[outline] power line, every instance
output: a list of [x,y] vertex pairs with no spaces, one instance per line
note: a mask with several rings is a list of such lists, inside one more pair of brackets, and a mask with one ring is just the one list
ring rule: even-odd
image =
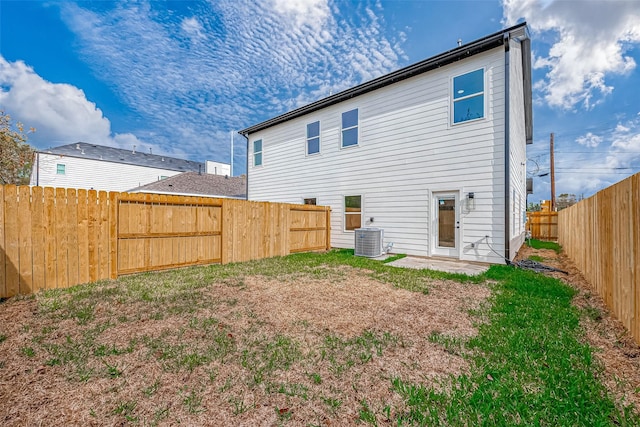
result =
[[[559,171],[560,174],[593,174],[593,172],[586,171],[582,172],[578,171]],[[623,172],[610,172],[606,173],[602,173],[601,175],[625,175],[630,176],[634,174],[635,173]]]
[[591,170],[615,170],[640,169],[640,167],[592,167],[586,166],[584,167],[561,167],[556,169],[559,170],[582,170],[586,169]]

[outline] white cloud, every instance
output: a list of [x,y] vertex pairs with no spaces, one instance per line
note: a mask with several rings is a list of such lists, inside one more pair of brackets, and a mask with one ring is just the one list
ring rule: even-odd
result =
[[633,57],[626,54],[631,45],[640,43],[640,1],[581,1],[503,0],[504,20],[507,25],[513,24],[521,18],[526,19],[534,34],[542,44],[548,42],[552,45],[546,55],[537,52],[533,66],[547,70],[544,82],[538,82],[535,87],[542,92],[545,102],[552,106],[567,109],[573,109],[578,105],[587,110],[592,108],[615,88],[606,81],[609,75],[627,75],[637,67]]
[[288,18],[294,18],[289,21],[299,27],[306,25],[316,31],[322,29],[328,19],[330,19],[330,12],[328,0],[273,0],[273,4],[276,11]]
[[37,132],[29,135],[29,142],[37,147],[42,148],[81,141],[114,146],[121,146],[125,141],[127,145],[139,142],[133,134],[112,134],[110,122],[96,105],[88,100],[83,91],[72,85],[46,81],[22,61],[10,62],[0,55],[0,105],[17,121],[23,122],[27,126],[36,128]]
[[[94,74],[115,90],[122,102],[145,120],[148,129],[140,129],[136,134],[155,133],[154,141],[172,152],[183,152],[192,157],[229,161],[228,138],[219,138],[233,129],[243,128],[396,69],[403,52],[397,41],[384,36],[381,6],[374,3],[359,3],[357,10],[323,0],[272,0],[268,2],[255,2],[247,0],[221,0],[216,2],[200,3],[197,15],[179,16],[178,12],[155,7],[154,3],[118,3],[113,7],[96,11],[81,7],[89,4],[60,3],[63,20],[76,36],[81,58],[88,64]],[[207,43],[184,43],[185,33],[193,41],[202,34]]]
[[198,19],[194,17],[189,17],[191,18],[186,18],[182,20],[181,25],[181,29],[185,32],[187,36],[193,39],[206,39],[204,32],[203,26]]
[[625,123],[619,123],[612,133],[611,140],[611,150],[608,159],[608,163],[614,167],[633,167],[636,171],[640,170],[640,116]]
[[588,132],[588,133],[584,135],[577,138],[576,141],[579,144],[587,147],[594,148],[596,147],[602,142],[603,138],[590,132]]

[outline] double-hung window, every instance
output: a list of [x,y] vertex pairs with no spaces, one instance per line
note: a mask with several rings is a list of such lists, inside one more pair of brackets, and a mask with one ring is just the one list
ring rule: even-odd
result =
[[56,167],[56,174],[61,175],[65,175],[66,173],[66,165],[64,164],[57,164]]
[[342,147],[354,146],[358,145],[358,109],[355,109],[342,113]]
[[354,196],[344,196],[344,218],[345,230],[354,230],[361,227],[362,221],[362,198],[359,194]]
[[261,166],[263,162],[262,155],[263,153],[262,140],[260,139],[253,142],[253,154],[254,166]]
[[453,124],[461,123],[467,121],[480,119],[485,116],[484,87],[484,69],[479,69],[453,78]]
[[306,140],[307,150],[307,155],[315,154],[320,152],[320,121],[315,121],[315,122],[307,124]]

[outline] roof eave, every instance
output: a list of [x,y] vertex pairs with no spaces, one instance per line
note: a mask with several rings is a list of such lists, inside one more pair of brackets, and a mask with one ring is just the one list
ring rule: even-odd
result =
[[242,130],[238,133],[245,136],[296,118],[369,92],[426,72],[500,46],[504,45],[504,35],[509,33],[516,32],[521,29],[526,32],[526,21],[467,44],[445,52],[385,75],[330,96]]

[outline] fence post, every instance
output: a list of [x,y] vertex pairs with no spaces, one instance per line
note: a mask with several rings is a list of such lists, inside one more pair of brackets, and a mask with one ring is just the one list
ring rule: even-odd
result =
[[221,242],[220,246],[221,254],[221,264],[223,265],[232,262],[233,244],[232,226],[231,203],[230,199],[222,199],[221,216],[221,232],[220,236]]
[[331,249],[331,210],[330,206],[325,208],[326,215],[326,219],[325,223],[326,231],[325,235],[326,243],[326,249],[327,251]]
[[109,279],[117,279],[118,275],[118,267],[117,263],[118,255],[118,213],[119,197],[120,193],[116,192],[109,192],[109,259]]
[[6,253],[5,230],[5,223],[4,206],[5,186],[0,186],[0,298],[4,298],[7,297],[6,284],[6,266],[5,268],[7,258]]

